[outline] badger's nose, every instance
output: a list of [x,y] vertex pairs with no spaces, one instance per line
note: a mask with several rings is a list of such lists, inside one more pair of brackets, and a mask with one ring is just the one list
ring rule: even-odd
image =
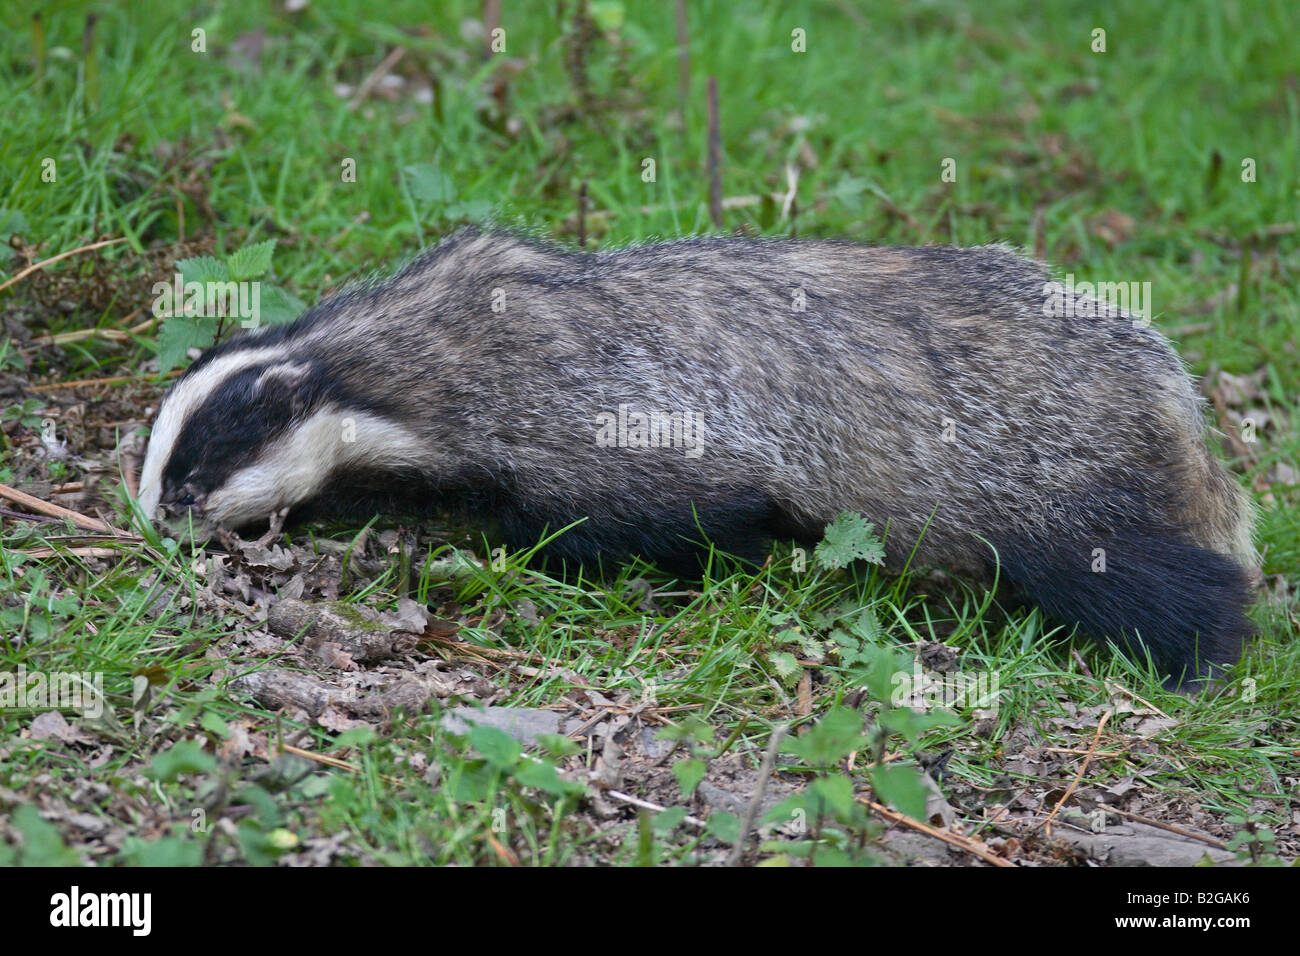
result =
[[190,504],[184,504],[184,498],[176,501],[160,503],[152,517],[152,522],[155,527],[179,539],[192,537],[197,540],[203,540],[212,536],[215,526],[207,517],[198,503],[192,500]]

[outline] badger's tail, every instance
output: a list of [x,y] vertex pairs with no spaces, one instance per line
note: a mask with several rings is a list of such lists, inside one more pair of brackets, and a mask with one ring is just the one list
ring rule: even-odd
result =
[[1079,624],[1081,632],[1093,638],[1113,638],[1141,661],[1148,652],[1154,665],[1169,678],[1167,687],[1214,677],[1219,670],[1236,662],[1253,628],[1245,612],[1251,589],[1247,572],[1233,559],[1190,542],[1186,537],[1136,527],[1099,536],[1082,534],[1053,539],[999,535],[991,539],[998,554],[1001,578],[1058,623]]

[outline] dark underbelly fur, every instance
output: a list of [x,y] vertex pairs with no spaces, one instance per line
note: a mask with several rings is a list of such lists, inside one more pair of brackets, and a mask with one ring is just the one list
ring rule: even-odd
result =
[[460,475],[456,480],[435,484],[418,475],[356,474],[331,484],[320,497],[294,510],[294,520],[324,517],[366,519],[378,514],[418,517],[452,515],[479,527],[490,528],[510,550],[525,550],[566,527],[574,525],[544,548],[542,555],[588,567],[640,557],[671,573],[698,577],[709,546],[747,564],[762,565],[774,540],[795,539],[810,545],[819,540],[823,529],[800,528],[768,495],[749,491],[711,493],[707,502],[662,506],[628,496],[617,502],[602,502],[591,511],[619,517],[600,520],[583,513],[524,498],[508,482],[475,480]]
[[[1052,623],[1078,627],[1084,636],[1114,638],[1141,660],[1148,652],[1157,668],[1174,676],[1169,686],[1179,686],[1179,674],[1192,679],[1215,673],[1203,661],[1235,661],[1252,629],[1242,609],[1250,593],[1247,573],[1230,558],[1204,549],[1172,529],[1130,519],[1104,531],[1094,527],[1074,535],[1063,529],[1048,537],[1021,536],[1004,530],[986,535],[998,554],[998,563],[990,559],[983,578],[992,582],[995,573],[1010,595],[1039,606]],[[716,550],[753,566],[762,565],[773,541],[792,540],[811,549],[825,529],[801,526],[767,495],[744,490],[708,493],[708,501],[665,506],[649,498],[622,497],[616,502],[592,500],[591,513],[618,516],[601,519],[524,498],[506,482],[467,479],[434,485],[418,475],[350,476],[293,517],[329,516],[368,519],[377,513],[423,517],[450,513],[481,529],[488,525],[511,550],[529,550],[545,537],[579,521],[540,552],[545,559],[607,571],[626,559],[639,556],[675,576],[699,579],[709,542]],[[1108,567],[1104,573],[1091,573],[1085,559],[1098,546],[1106,549]],[[882,516],[867,515],[883,528]]]

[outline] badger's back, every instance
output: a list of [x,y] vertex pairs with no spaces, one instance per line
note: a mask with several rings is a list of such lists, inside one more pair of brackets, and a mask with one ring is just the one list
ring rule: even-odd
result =
[[[1252,551],[1250,501],[1205,447],[1200,403],[1176,354],[1158,333],[1117,312],[1070,300],[1049,315],[1046,269],[1006,248],[873,248],[837,242],[698,239],[596,254],[569,253],[498,234],[468,233],[424,253],[393,278],[324,301],[291,326],[248,336],[211,351],[185,378],[237,365],[246,352],[266,390],[282,388],[309,411],[326,402],[362,413],[367,428],[398,430],[320,466],[334,476],[311,496],[348,496],[356,487],[349,473],[392,474],[494,511],[515,545],[533,544],[543,531],[586,520],[555,544],[562,555],[679,557],[702,532],[719,546],[754,557],[772,535],[813,539],[841,511],[859,511],[888,529],[887,554],[899,564],[920,541],[919,560],[990,578],[995,568],[1054,616],[1100,635],[1139,630],[1161,667],[1202,673],[1202,661],[1235,660],[1248,626],[1242,612]],[[694,449],[605,442],[610,421],[638,413],[676,415],[703,425]]]

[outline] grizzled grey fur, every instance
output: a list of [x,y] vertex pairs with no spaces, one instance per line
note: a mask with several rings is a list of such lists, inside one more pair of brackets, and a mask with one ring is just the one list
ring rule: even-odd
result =
[[[212,349],[190,368],[162,403],[141,485],[145,507],[187,508],[215,523],[237,525],[263,519],[276,509],[324,503],[429,510],[457,503],[498,520],[510,545],[522,547],[581,518],[550,550],[570,558],[641,556],[678,562],[706,535],[721,549],[758,559],[772,537],[814,541],[840,512],[855,510],[887,530],[887,561],[899,567],[920,541],[915,561],[991,581],[996,573],[1054,619],[1149,650],[1158,667],[1177,676],[1201,676],[1237,659],[1250,626],[1243,612],[1255,560],[1250,499],[1207,448],[1200,401],[1176,353],[1159,333],[1127,316],[1077,300],[1075,315],[1047,315],[1046,268],[1006,248],[877,248],[831,241],[693,239],[592,254],[567,251],[506,234],[470,231],[427,250],[389,280],[364,284],[319,303],[291,325],[260,330]],[[637,415],[670,415],[659,447],[644,447]]]

